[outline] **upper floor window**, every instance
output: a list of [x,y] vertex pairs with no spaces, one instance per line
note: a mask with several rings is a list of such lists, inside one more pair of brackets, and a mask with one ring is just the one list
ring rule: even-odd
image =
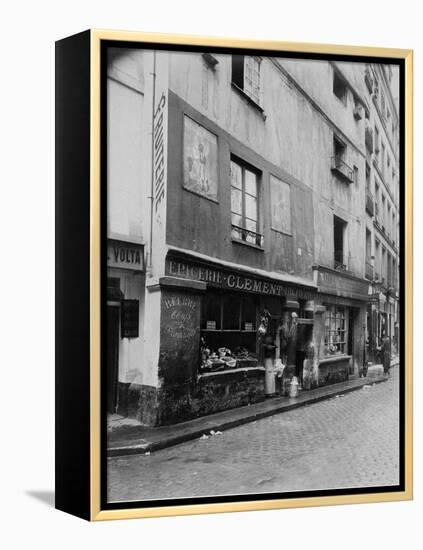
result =
[[333,156],[331,159],[331,167],[332,173],[342,180],[352,184],[356,175],[354,169],[349,166],[346,161],[347,155],[347,147],[345,143],[338,137],[334,134],[333,143]]
[[338,99],[340,99],[345,105],[347,101],[347,86],[345,81],[337,71],[334,71],[333,76],[333,92]]
[[385,196],[382,192],[382,196],[381,198],[382,202],[381,211],[382,209],[381,215],[383,227],[384,230],[385,219],[386,201]]
[[370,166],[366,161],[366,190],[370,191],[371,185],[371,171]]
[[232,55],[232,83],[245,92],[256,104],[261,105],[261,58],[254,56]]
[[259,232],[258,223],[259,204],[258,187],[259,173],[248,165],[237,160],[231,158],[231,213],[232,237],[260,247],[262,246],[262,236]]
[[347,222],[336,216],[334,216],[333,222],[334,244],[334,268],[337,269],[343,270],[347,269],[346,240]]
[[377,78],[375,76],[374,83],[373,93],[374,95],[374,99],[377,99],[379,95],[379,83]]
[[385,159],[386,147],[384,143],[382,143],[382,150],[381,163],[382,173],[384,176],[385,172]]
[[377,126],[375,124],[375,152],[376,156],[378,156],[380,149],[380,143],[379,130]]
[[381,272],[381,266],[380,249],[381,249],[379,240],[375,239],[375,275],[374,273],[375,280],[380,280]]

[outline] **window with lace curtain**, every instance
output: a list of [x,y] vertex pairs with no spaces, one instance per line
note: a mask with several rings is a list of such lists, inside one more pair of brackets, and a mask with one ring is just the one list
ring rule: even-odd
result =
[[259,197],[258,190],[258,184],[259,174],[253,168],[239,160],[231,158],[231,210],[232,238],[261,247],[262,247],[262,236],[259,232],[258,221],[258,215],[259,211],[258,204]]

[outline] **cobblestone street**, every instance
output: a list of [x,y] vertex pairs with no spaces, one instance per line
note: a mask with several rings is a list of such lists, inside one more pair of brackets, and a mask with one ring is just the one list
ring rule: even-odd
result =
[[199,439],[150,454],[109,459],[109,501],[124,501],[197,496],[327,489],[390,485],[398,484],[399,466],[398,440],[399,424],[398,368],[393,368],[390,381],[371,386],[312,405],[253,422],[204,439]]

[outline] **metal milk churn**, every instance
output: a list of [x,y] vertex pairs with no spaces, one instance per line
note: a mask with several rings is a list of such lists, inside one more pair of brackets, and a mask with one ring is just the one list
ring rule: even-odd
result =
[[271,336],[267,336],[264,345],[263,343],[264,353],[265,379],[265,396],[271,396],[275,394],[275,383],[274,360],[274,355],[276,347],[274,344]]
[[290,389],[289,394],[291,398],[298,397],[299,391],[299,385],[298,378],[295,376],[293,376],[293,377],[290,384]]

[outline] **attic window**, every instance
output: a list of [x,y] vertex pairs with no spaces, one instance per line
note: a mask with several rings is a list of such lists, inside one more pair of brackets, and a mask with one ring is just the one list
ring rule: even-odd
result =
[[252,102],[259,106],[261,103],[261,58],[254,56],[232,55],[232,83],[237,89],[242,91]]
[[333,92],[335,96],[339,98],[345,105],[347,101],[347,86],[344,79],[343,79],[337,71],[334,71],[333,80]]

